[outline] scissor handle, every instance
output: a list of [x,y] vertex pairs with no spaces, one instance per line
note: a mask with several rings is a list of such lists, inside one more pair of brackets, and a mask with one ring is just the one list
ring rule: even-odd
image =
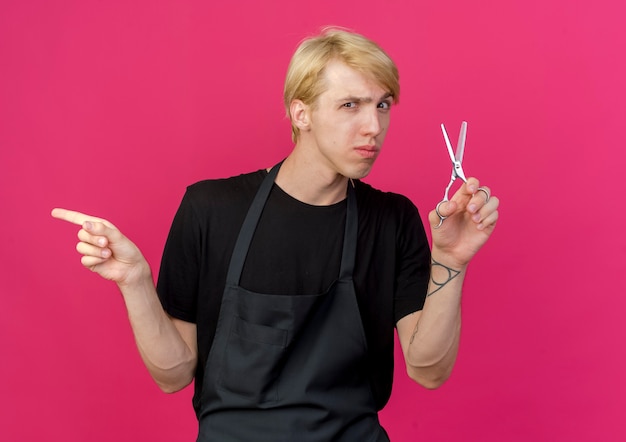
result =
[[448,216],[444,216],[439,212],[439,208],[441,204],[448,201],[448,200],[444,198],[444,200],[440,201],[437,205],[435,209],[436,213],[440,219],[438,225],[433,228],[436,229],[440,228],[443,223],[443,222],[447,217]]

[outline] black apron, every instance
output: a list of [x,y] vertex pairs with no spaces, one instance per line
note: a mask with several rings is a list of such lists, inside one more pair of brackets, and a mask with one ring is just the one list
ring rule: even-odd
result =
[[367,345],[352,279],[355,260],[358,218],[353,186],[348,182],[347,211],[341,265],[339,277],[325,293],[314,295],[277,295],[252,292],[238,286],[246,256],[257,224],[281,164],[270,171],[262,183],[245,219],[235,245],[229,268],[215,335],[206,365],[199,417],[199,442],[296,442],[321,442],[334,441],[357,442],[389,442],[388,437],[380,425],[367,374]]

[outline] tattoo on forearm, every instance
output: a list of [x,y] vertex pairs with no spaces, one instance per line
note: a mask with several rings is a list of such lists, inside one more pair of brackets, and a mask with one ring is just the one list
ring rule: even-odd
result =
[[[427,293],[427,297],[432,295],[440,290],[452,280],[458,276],[461,272],[446,266],[432,259],[431,272],[431,278],[433,285],[437,287],[429,293]],[[442,274],[443,278],[439,280],[435,280],[435,275],[434,277],[435,270],[439,270],[436,272]],[[445,271],[440,271],[439,268],[443,269]]]
[[[433,284],[436,288],[430,292],[425,296],[429,297],[440,290],[452,280],[458,276],[461,272],[461,271],[453,269],[438,262],[431,258],[431,279]],[[418,324],[416,324],[413,332],[410,338],[409,344],[412,344],[418,332]],[[440,274],[444,277],[443,278],[435,280],[435,273]]]

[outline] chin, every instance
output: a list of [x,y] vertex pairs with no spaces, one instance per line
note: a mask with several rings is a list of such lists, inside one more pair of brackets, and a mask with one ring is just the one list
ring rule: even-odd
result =
[[362,167],[354,168],[350,170],[346,171],[347,173],[344,175],[348,178],[353,179],[361,179],[366,177],[371,171],[373,164],[371,164],[366,167]]

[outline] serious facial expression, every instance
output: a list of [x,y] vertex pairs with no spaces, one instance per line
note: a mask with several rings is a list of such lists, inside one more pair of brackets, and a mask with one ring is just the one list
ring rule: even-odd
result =
[[374,80],[338,61],[332,61],[325,69],[325,90],[318,98],[310,110],[310,119],[309,136],[313,141],[312,146],[317,152],[322,163],[333,172],[349,178],[361,178],[367,175],[379,154],[389,126],[391,106],[394,98]]

